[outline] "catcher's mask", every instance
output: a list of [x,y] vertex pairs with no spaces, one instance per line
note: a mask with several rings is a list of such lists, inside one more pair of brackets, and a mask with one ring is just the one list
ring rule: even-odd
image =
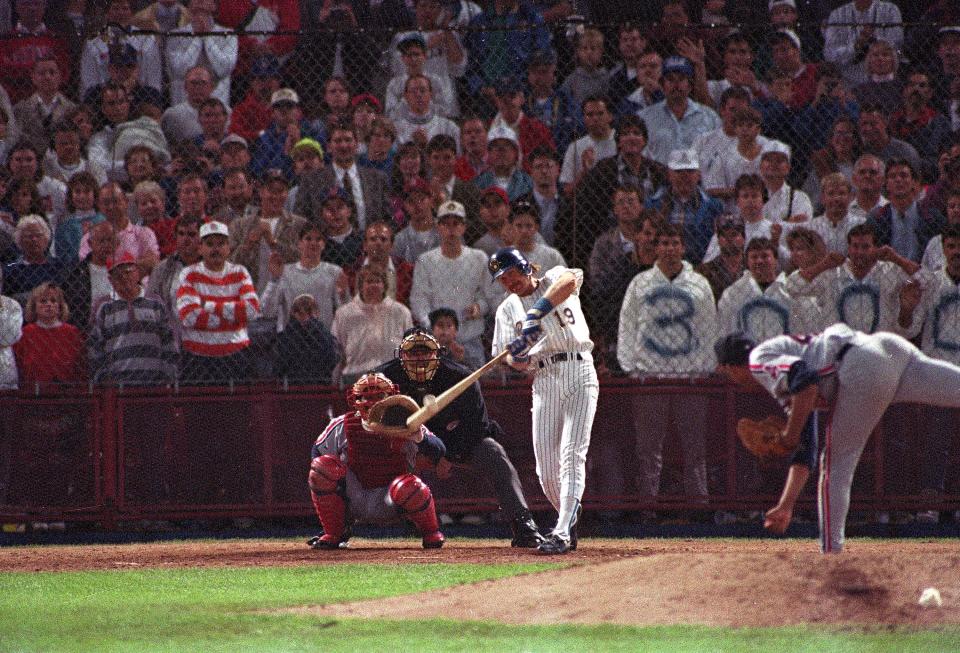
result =
[[417,330],[403,338],[398,348],[398,356],[405,372],[410,379],[417,382],[426,382],[432,380],[439,366],[439,362],[441,347],[438,341],[430,334],[421,330]]
[[347,401],[364,419],[371,407],[379,401],[390,395],[398,394],[399,390],[398,386],[381,373],[367,373],[360,377],[347,392]]

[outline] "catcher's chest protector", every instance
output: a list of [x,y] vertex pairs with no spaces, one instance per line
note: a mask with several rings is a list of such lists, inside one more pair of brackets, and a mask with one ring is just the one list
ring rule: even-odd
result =
[[344,431],[347,441],[348,466],[365,488],[387,487],[394,478],[410,471],[410,463],[407,451],[408,441],[369,433],[363,429],[359,416],[352,415],[344,420]]

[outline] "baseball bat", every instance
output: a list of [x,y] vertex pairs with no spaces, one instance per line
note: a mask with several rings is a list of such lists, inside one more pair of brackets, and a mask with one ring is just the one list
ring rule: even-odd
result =
[[422,407],[407,418],[406,427],[408,431],[416,430],[440,412],[466,390],[475,382],[507,356],[509,351],[505,349],[481,367],[439,395],[431,402],[425,401]]

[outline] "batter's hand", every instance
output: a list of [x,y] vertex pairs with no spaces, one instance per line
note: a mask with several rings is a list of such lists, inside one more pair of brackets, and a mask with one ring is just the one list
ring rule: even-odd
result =
[[788,527],[792,519],[792,506],[778,505],[772,508],[765,513],[764,527],[773,533],[778,534],[783,534]]

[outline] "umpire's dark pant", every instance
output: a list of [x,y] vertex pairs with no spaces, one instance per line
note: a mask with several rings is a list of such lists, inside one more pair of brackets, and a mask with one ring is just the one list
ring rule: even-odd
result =
[[489,479],[492,484],[502,510],[510,520],[526,515],[529,511],[516,470],[502,445],[492,438],[488,437],[479,441],[472,451],[470,463],[475,472]]

